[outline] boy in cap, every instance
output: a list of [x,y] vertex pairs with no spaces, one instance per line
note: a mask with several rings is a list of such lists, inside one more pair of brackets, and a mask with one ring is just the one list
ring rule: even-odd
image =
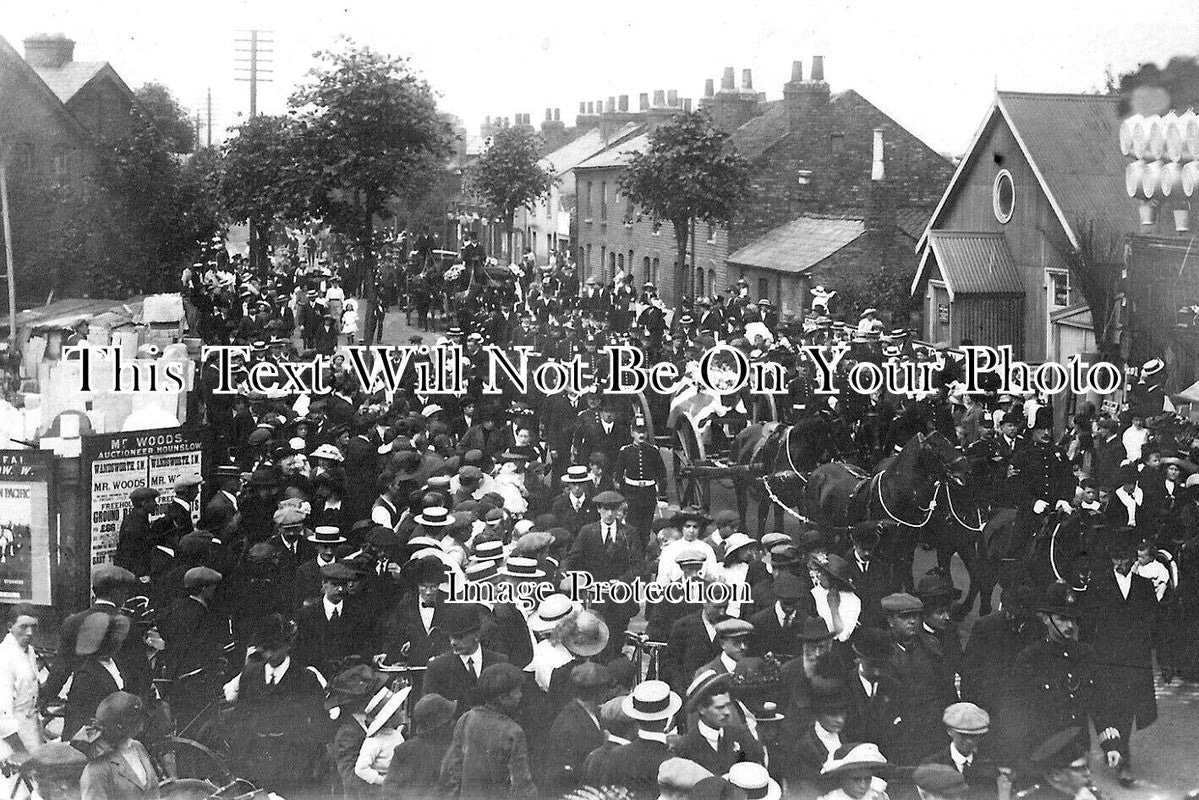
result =
[[958,702],[948,706],[941,717],[950,738],[949,744],[924,759],[924,764],[948,766],[961,776],[968,785],[982,793],[998,792],[999,771],[997,766],[983,750],[983,745],[990,730],[990,716],[985,710],[970,702]]
[[199,494],[202,478],[196,474],[180,475],[173,483],[174,496],[163,510],[166,520],[182,535],[192,532],[194,528],[192,517],[192,506]]
[[200,566],[189,569],[184,577],[184,596],[175,600],[161,626],[161,632],[164,643],[165,677],[170,679],[171,703],[176,719],[190,720],[207,704],[229,677],[225,673],[234,643],[229,618],[212,604],[223,575],[208,567]]
[[484,668],[479,676],[477,689],[480,703],[465,713],[456,723],[452,741],[441,767],[439,785],[442,793],[449,797],[478,798],[486,797],[535,798],[538,790],[531,777],[525,733],[512,717],[522,698],[523,673],[510,663],[497,663]]
[[153,547],[153,540],[151,532],[151,516],[157,514],[159,491],[149,487],[140,487],[130,494],[131,507],[122,520],[113,563],[132,572],[139,580],[148,581],[150,572],[150,552]]

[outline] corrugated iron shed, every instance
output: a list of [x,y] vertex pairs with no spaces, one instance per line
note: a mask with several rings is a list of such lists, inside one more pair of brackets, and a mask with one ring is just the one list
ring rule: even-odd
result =
[[932,231],[931,236],[932,250],[943,278],[948,286],[951,296],[962,294],[1024,294],[1024,288],[1006,240],[1001,233],[946,231]]

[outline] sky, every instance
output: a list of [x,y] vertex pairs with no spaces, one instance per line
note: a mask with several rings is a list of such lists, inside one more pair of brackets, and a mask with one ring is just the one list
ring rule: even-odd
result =
[[46,0],[22,4],[13,1],[0,14],[0,34],[20,50],[22,39],[34,33],[64,33],[77,41],[76,60],[108,61],[133,88],[151,80],[166,84],[185,107],[202,113],[209,88],[213,99],[214,139],[249,112],[249,85],[235,82],[236,39],[251,27],[269,31],[273,82],[259,87],[259,112],[281,112],[292,89],[314,64],[313,52],[336,45],[340,36],[410,60],[440,95],[439,107],[462,118],[473,133],[484,117],[530,113],[535,124],[554,106],[571,125],[582,100],[629,94],[635,108],[638,94],[675,88],[681,97],[701,98],[706,77],[719,80],[723,68],[752,69],[754,88],[778,99],[796,59],[809,74],[812,55],[823,55],[832,92],[853,88],[936,149],[949,155],[964,152],[990,104],[995,89],[1082,93],[1102,86],[1106,68],[1122,73],[1147,60],[1163,64],[1171,55],[1199,53],[1199,0],[1175,0],[1161,5],[1162,13],[1140,13],[1128,0],[1005,0],[985,4],[968,0],[861,0],[815,3],[808,0],[611,0],[599,3],[539,0],[505,3],[463,0],[453,3],[369,0],[210,0],[204,4],[137,0]]

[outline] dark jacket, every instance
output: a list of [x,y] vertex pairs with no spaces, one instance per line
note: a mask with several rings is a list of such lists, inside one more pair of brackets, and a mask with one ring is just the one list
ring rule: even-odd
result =
[[1117,584],[1114,571],[1110,568],[1095,576],[1084,595],[1088,613],[1082,637],[1093,647],[1097,667],[1096,676],[1100,714],[1096,722],[1099,728],[1122,726],[1134,718],[1138,728],[1144,728],[1157,719],[1157,710],[1154,687],[1153,654],[1158,622],[1158,611],[1155,591],[1150,580],[1132,573],[1128,599],[1124,598]]
[[[120,688],[107,669],[95,657],[88,657],[78,664],[73,673],[65,707],[62,740],[67,741],[86,723],[92,719],[100,702]],[[127,688],[129,682],[122,671]]]
[[396,746],[383,786],[383,796],[389,798],[423,798],[436,796],[441,766],[451,742],[451,730],[447,727],[439,731],[418,735]]
[[709,637],[701,616],[701,612],[696,612],[680,619],[672,626],[667,644],[662,657],[663,679],[670,683],[676,692],[685,693],[687,687],[695,673],[702,665],[719,656],[721,650],[719,645]]
[[1018,655],[1039,637],[1040,629],[1035,620],[1027,620],[1019,630],[1003,611],[998,611],[976,620],[964,651],[961,681],[961,696],[963,700],[976,703],[993,715],[997,713],[1004,682]]
[[115,565],[127,569],[139,578],[149,576],[150,564],[150,551],[153,546],[148,512],[141,509],[131,508],[122,521],[118,535],[118,540],[113,559]]
[[695,762],[717,775],[724,775],[734,764],[749,761],[761,764],[764,760],[764,748],[745,728],[735,725],[722,729],[719,741],[719,750],[715,750],[703,736],[696,725],[680,739],[674,742],[672,749],[675,755]]
[[485,705],[470,709],[456,723],[451,744],[441,764],[439,784],[442,795],[447,800],[489,800],[493,798],[534,798],[538,794],[530,773],[525,736],[520,726],[509,717],[494,707]]
[[635,738],[628,744],[622,745],[612,750],[605,762],[601,775],[600,785],[622,786],[629,790],[636,800],[653,800],[658,797],[658,787],[657,778],[660,765],[672,756],[664,742]]
[[[462,715],[479,701],[476,691],[477,681],[477,674],[470,673],[460,657],[452,652],[448,652],[429,661],[422,685],[422,692],[426,694],[435,693],[458,703],[458,716]],[[478,672],[490,665],[510,661],[504,654],[482,649],[482,665],[478,668]]]
[[542,787],[545,792],[558,794],[570,791],[582,784],[583,765],[588,755],[604,742],[605,734],[587,710],[577,700],[566,704],[557,715],[551,727],[547,741],[547,749]]
[[297,615],[298,637],[294,657],[304,666],[314,666],[328,679],[338,671],[338,663],[351,656],[369,656],[372,621],[360,606],[345,600],[342,605],[340,618],[331,620],[326,617],[323,600],[302,608]]

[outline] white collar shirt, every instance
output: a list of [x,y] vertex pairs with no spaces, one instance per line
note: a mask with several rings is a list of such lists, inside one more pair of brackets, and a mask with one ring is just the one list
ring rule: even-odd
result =
[[279,683],[287,672],[291,662],[289,655],[277,666],[273,667],[269,664],[265,664],[265,682],[269,685],[274,685]]

